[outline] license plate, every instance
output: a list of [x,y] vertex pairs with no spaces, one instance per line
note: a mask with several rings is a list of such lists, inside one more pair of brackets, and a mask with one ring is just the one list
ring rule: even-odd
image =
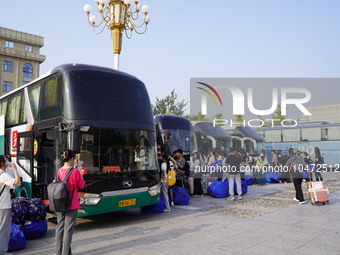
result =
[[124,207],[129,206],[136,205],[136,199],[130,199],[126,200],[123,200],[119,201],[119,207]]

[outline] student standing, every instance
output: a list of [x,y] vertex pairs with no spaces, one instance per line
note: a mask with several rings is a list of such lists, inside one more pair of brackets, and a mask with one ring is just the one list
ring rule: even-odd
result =
[[171,208],[169,202],[168,187],[166,183],[167,178],[167,174],[169,170],[170,166],[169,160],[169,156],[167,154],[163,154],[162,156],[161,173],[161,195],[164,199],[165,203],[166,206],[165,211],[171,211]]
[[[278,163],[281,167],[285,165],[289,158],[287,155],[282,153],[283,152],[279,150],[277,155],[278,157]],[[290,171],[283,169],[282,170],[282,176],[281,183],[289,183],[291,178],[290,177]]]
[[[192,159],[190,163],[191,167],[191,173],[195,173],[194,174],[192,177],[194,178],[194,186],[193,195],[197,196],[199,195],[203,196],[203,192],[201,174],[202,174],[200,171],[201,163],[198,152],[196,151],[194,151]],[[197,168],[199,169],[197,172]]]
[[238,199],[241,200],[242,198],[242,189],[241,182],[240,167],[241,162],[242,164],[242,160],[241,156],[236,154],[236,150],[232,147],[231,149],[230,147],[230,156],[227,157],[226,164],[229,174],[229,191],[230,197],[229,195],[228,200],[234,200],[234,180],[236,183],[237,187]]
[[[0,196],[0,255],[6,254],[8,247],[10,237],[11,229],[11,198],[10,189],[13,185],[17,186],[21,186],[21,181],[15,164],[11,163],[7,161],[4,155],[0,155],[0,183],[3,185],[0,185],[1,189],[0,192],[2,192]],[[14,173],[14,178],[6,172],[6,168],[9,166]],[[9,163],[7,167],[7,162]]]
[[321,172],[323,169],[324,159],[321,155],[320,149],[317,147],[314,148],[315,157],[311,156],[309,156],[315,160],[315,167],[314,172],[316,180],[317,181],[323,181],[322,174],[321,176]]
[[284,166],[289,168],[292,167],[293,169],[292,173],[293,181],[296,193],[296,197],[292,199],[299,202],[299,204],[305,204],[305,202],[301,186],[303,178],[302,172],[301,169],[306,167],[307,165],[303,158],[300,155],[296,154],[296,152],[294,148],[290,148],[289,151],[289,155],[291,156]]
[[[78,192],[78,188],[84,188],[85,182],[83,179],[82,172],[78,169],[74,169],[71,174],[67,180],[70,199],[72,198],[70,209],[66,212],[58,212],[57,215],[56,240],[56,255],[71,255],[71,245],[74,228],[75,223],[78,211],[80,207]],[[66,150],[62,156],[62,161],[64,162],[64,166],[58,170],[58,177],[61,182],[73,165],[75,160],[75,153],[70,150]]]

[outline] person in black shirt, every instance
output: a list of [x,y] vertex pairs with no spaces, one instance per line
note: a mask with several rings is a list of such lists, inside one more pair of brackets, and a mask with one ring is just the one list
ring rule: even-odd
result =
[[311,156],[309,156],[315,160],[315,169],[314,173],[315,175],[316,181],[323,181],[322,175],[321,174],[320,169],[323,169],[323,164],[325,164],[324,159],[321,155],[320,149],[317,147],[314,148],[315,157]]
[[[282,153],[283,152],[279,150],[277,155],[278,157],[277,161],[280,166],[284,166],[288,160],[290,158],[287,155]],[[281,178],[281,183],[289,183],[291,178],[291,175],[289,171],[284,171],[283,169],[282,180]]]
[[236,150],[232,147],[231,149],[230,147],[230,156],[227,157],[226,164],[229,174],[229,191],[230,197],[229,195],[228,200],[234,200],[234,180],[236,183],[237,187],[238,199],[241,200],[242,198],[242,190],[241,181],[240,168],[240,164],[243,163],[241,156],[236,154]]
[[304,170],[307,166],[306,162],[304,160],[301,155],[296,154],[296,152],[294,148],[290,148],[289,151],[289,155],[291,156],[287,162],[285,163],[284,167],[288,167],[288,168],[292,167],[292,173],[294,186],[296,193],[294,200],[299,202],[299,204],[305,204],[305,202],[301,186],[303,178],[303,176],[301,171],[302,167]]

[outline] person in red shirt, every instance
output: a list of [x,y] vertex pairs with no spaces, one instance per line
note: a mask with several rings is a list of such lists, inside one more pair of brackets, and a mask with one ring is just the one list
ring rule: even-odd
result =
[[[71,255],[71,245],[74,228],[75,223],[78,211],[80,207],[78,192],[78,188],[84,188],[85,182],[83,178],[82,173],[78,168],[75,168],[67,180],[70,199],[72,198],[70,209],[66,212],[58,212],[57,215],[56,240],[56,255]],[[71,167],[73,167],[75,159],[75,153],[70,150],[66,150],[62,156],[62,161],[64,162],[64,166],[58,170],[58,180],[62,181]]]

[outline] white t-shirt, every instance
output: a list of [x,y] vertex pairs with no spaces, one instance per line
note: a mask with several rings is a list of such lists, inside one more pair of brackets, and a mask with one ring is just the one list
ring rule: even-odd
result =
[[[11,177],[15,178],[15,175],[13,170],[12,170],[8,167],[7,166],[6,171]],[[12,189],[16,189],[16,186],[14,185],[10,188]]]
[[[167,169],[167,165],[164,161],[161,165],[161,169],[162,173],[161,172],[161,177],[163,176],[163,169],[165,172],[165,178],[167,178],[167,172],[166,174]],[[166,182],[167,181],[162,179],[164,178],[161,178],[161,183],[162,182]]]
[[5,190],[4,188],[3,192],[0,197],[0,209],[11,209],[11,202],[10,187],[12,187],[14,183],[15,179],[9,175],[9,174],[2,170],[0,170],[0,173],[2,173],[0,176],[0,182],[5,183],[6,185]]

